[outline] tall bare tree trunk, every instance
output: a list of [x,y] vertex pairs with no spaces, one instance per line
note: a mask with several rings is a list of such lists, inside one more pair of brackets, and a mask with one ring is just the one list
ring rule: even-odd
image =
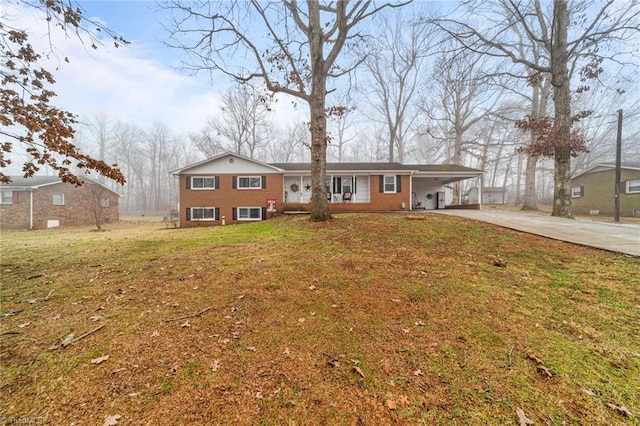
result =
[[566,0],[554,0],[553,35],[553,41],[551,49],[551,59],[553,94],[555,111],[555,121],[557,144],[554,153],[554,199],[552,216],[572,218],[570,190],[569,186],[571,153],[570,143],[571,121],[570,88],[569,83],[567,38],[569,17]]
[[536,169],[539,156],[535,155],[527,155],[527,159],[525,171],[525,187],[523,205],[521,210],[530,211],[537,210],[536,183]]
[[312,191],[312,202],[311,221],[325,221],[331,218],[327,197],[327,192],[325,187],[326,171],[327,134],[326,117],[326,89],[327,71],[323,51],[324,43],[322,29],[320,21],[320,11],[318,5],[313,6],[311,1],[309,9],[309,30],[308,34],[312,64],[312,82],[311,93],[309,101],[311,124],[311,169]]

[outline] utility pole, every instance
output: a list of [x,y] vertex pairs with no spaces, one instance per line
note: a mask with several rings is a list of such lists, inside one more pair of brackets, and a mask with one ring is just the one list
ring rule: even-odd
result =
[[616,153],[615,176],[615,191],[614,214],[614,222],[619,224],[620,220],[620,196],[621,166],[621,156],[622,134],[622,127],[623,111],[621,108],[618,112],[617,139],[616,142]]

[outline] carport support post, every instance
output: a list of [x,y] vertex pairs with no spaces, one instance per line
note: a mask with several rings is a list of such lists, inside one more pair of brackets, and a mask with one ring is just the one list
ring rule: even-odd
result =
[[618,124],[617,129],[616,152],[615,177],[615,187],[614,210],[614,222],[619,223],[620,221],[620,197],[621,189],[620,191],[621,171],[621,156],[622,134],[622,127],[623,111],[621,108],[618,112]]

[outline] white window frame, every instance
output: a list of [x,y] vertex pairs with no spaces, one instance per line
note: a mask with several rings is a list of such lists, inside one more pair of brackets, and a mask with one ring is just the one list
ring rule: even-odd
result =
[[[52,195],[52,201],[53,205],[58,206],[64,206],[65,204],[65,194],[60,192],[54,192]],[[56,199],[56,196],[60,197],[57,201]]]
[[571,197],[574,198],[579,198],[583,196],[582,189],[582,187],[580,186],[575,186],[571,188]]
[[[193,221],[214,221],[216,220],[215,215],[215,207],[191,207],[190,220]],[[199,218],[195,217],[195,212],[199,210],[203,213]],[[211,217],[205,217],[204,212],[206,211],[210,211],[211,213]]]
[[13,191],[3,190],[1,193],[0,204],[4,204],[8,205],[9,204],[13,204]]
[[[395,175],[384,175],[383,178],[383,187],[384,193],[396,193],[397,191],[397,176]],[[393,189],[392,190],[388,190],[388,185],[393,185]],[[390,178],[393,179],[393,183],[386,181]]]
[[[628,180],[626,183],[626,193],[640,193],[640,180]],[[632,186],[636,188],[638,189],[632,189],[631,190]]]
[[[258,221],[262,220],[262,208],[260,207],[237,207],[237,213],[236,213],[238,222],[239,221]],[[251,211],[253,210],[258,212],[258,217],[256,218],[252,218],[251,215]],[[244,218],[242,213],[240,213],[246,210],[246,214]]]
[[[262,189],[262,176],[238,176],[237,179],[237,189],[243,189],[241,190],[250,189],[248,190],[257,189]],[[248,179],[250,185],[248,186],[244,186],[243,187],[242,182],[244,179]],[[257,186],[251,186],[251,183],[257,183]]]
[[[215,188],[215,177],[213,176],[192,176],[191,178],[190,176],[191,182],[190,188],[194,190],[214,190]],[[202,187],[199,187],[195,185],[195,179],[202,180]],[[205,181],[207,180],[211,180],[211,185],[209,186],[205,186]]]

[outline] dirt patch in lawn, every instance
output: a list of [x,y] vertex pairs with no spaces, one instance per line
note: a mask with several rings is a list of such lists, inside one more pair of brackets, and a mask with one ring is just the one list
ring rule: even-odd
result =
[[633,424],[640,410],[640,319],[639,260],[451,217],[427,215],[425,220],[408,220],[401,214],[344,214],[327,223],[311,223],[303,217],[277,219],[248,225],[192,229],[167,229],[157,224],[124,224],[96,234],[83,229],[3,234],[2,276],[1,369],[2,414],[5,419],[37,419],[45,424],[372,424],[523,424],[523,416],[539,424]]

